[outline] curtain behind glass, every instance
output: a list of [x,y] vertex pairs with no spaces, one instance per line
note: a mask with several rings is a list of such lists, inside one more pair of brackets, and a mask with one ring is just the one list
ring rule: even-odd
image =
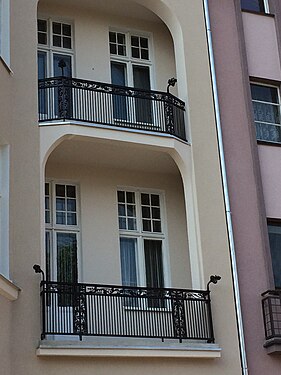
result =
[[281,228],[280,226],[272,225],[268,225],[269,238],[271,254],[273,271],[274,276],[275,286],[277,288],[281,288]]
[[132,238],[120,237],[120,247],[121,267],[122,281],[122,285],[127,286],[137,286],[137,282],[136,259],[136,238]]

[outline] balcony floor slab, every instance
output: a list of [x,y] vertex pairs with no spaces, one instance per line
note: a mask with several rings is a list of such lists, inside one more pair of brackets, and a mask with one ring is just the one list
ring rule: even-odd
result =
[[187,341],[180,343],[175,340],[171,340],[163,342],[154,339],[150,340],[125,338],[83,338],[84,341],[64,340],[44,340],[40,341],[39,346],[36,352],[37,356],[42,357],[52,357],[56,356],[63,357],[69,356],[80,357],[144,357],[160,358],[162,357],[179,358],[196,358],[213,359],[221,357],[221,348],[216,344],[203,343],[192,341]]

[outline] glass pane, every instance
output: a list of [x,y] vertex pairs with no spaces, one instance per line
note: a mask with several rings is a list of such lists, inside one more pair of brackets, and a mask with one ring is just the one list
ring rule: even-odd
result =
[[136,258],[136,245],[137,241],[136,238],[130,238],[120,237],[120,249],[121,267],[122,285],[129,286],[137,286],[137,281]]
[[125,46],[122,46],[118,45],[118,55],[125,56],[126,55]]
[[118,33],[117,36],[117,43],[120,44],[126,45],[125,44],[125,34]]
[[67,213],[67,225],[77,225],[77,217],[76,213]]
[[142,193],[141,196],[141,204],[144,205],[150,205],[150,203],[149,194]]
[[148,39],[146,38],[142,38],[141,36],[140,41],[140,45],[143,49],[144,48],[148,49]]
[[[77,256],[77,239],[75,233],[57,233],[57,281],[60,282],[71,283],[69,284],[77,283],[78,279]],[[68,306],[73,304],[72,294],[68,294],[67,294],[64,287],[64,292],[59,295],[59,306]],[[73,291],[70,288],[70,293]]]
[[69,49],[73,48],[71,46],[71,38],[67,37],[63,37],[63,47]]
[[61,37],[59,36],[54,35],[53,38],[53,45],[57,47],[61,47]]
[[275,225],[268,225],[268,229],[270,246],[272,262],[275,286],[277,288],[281,288],[281,226]]
[[49,183],[45,183],[45,195],[49,195],[49,189],[50,191],[49,187]]
[[63,35],[67,36],[71,36],[71,26],[66,24],[63,24]]
[[257,102],[253,102],[254,116],[255,121],[268,122],[278,124],[280,123],[280,120],[279,107],[275,105],[268,104]]
[[150,207],[147,207],[143,206],[142,209],[142,217],[145,218],[149,218],[151,217],[150,212]]
[[255,100],[269,102],[273,103],[277,103],[279,102],[278,97],[278,93],[277,88],[265,86],[261,85],[251,84],[251,91],[252,99]]
[[66,209],[65,204],[65,199],[63,198],[56,198],[56,210],[63,211]]
[[153,207],[152,210],[152,217],[155,219],[160,219],[160,208],[157,208]]
[[45,241],[46,267],[46,277],[47,281],[50,281],[52,279],[51,272],[51,233],[48,231],[46,231],[45,236]]
[[149,220],[144,220],[142,221],[143,223],[143,231],[147,231],[151,232],[151,221]]
[[119,218],[119,229],[127,229],[126,226],[126,218]]
[[241,7],[243,10],[247,10],[261,12],[265,12],[264,1],[262,0],[241,0]]
[[116,43],[116,33],[112,32],[109,32],[109,41],[113,43]]
[[135,193],[133,192],[126,192],[126,195],[127,203],[135,203]]
[[[67,55],[59,54],[54,54],[53,57],[53,62],[54,76],[60,76],[64,75],[66,77],[71,77],[72,75],[72,63],[71,56]],[[63,70],[63,75],[62,72],[62,68],[59,67],[61,60],[63,60],[66,66],[65,66]],[[71,93],[69,93],[70,98],[71,97]]]
[[128,218],[128,230],[136,230],[136,219]]
[[116,44],[112,44],[111,42],[110,47],[110,53],[113,54],[117,54],[117,48]]
[[147,287],[152,287],[159,288],[164,287],[163,269],[162,260],[162,241],[156,240],[150,240],[145,239],[144,242],[145,259]]
[[58,224],[65,225],[66,223],[65,212],[56,212],[56,224]]
[[118,202],[124,202],[125,204],[125,192],[123,191],[118,191],[117,194],[118,198]]
[[160,204],[159,199],[159,195],[151,194],[151,205],[154,206],[159,206]]
[[281,127],[273,125],[256,122],[255,121],[256,131],[256,135],[258,140],[262,140],[272,142],[276,142],[281,143]]
[[50,211],[45,211],[45,223],[50,223]]
[[[38,52],[38,79],[42,79],[46,78],[46,53],[44,52]],[[44,112],[45,103],[44,99],[42,103],[42,99],[40,102],[40,103],[43,108],[40,108],[41,112],[43,110]],[[39,98],[41,99],[43,98]]]
[[131,45],[134,46],[138,47],[139,45],[139,37],[133,36],[131,38]]
[[53,33],[57,34],[61,34],[61,23],[59,23],[53,22]]
[[75,212],[76,210],[76,200],[74,199],[67,199],[67,209],[68,211],[72,211]]
[[47,32],[47,21],[45,20],[37,20],[37,25],[38,31]]
[[49,209],[50,207],[50,201],[49,197],[45,197],[45,209]]
[[153,232],[157,232],[160,233],[161,231],[161,222],[159,221],[153,220]]
[[139,49],[137,48],[132,48],[132,57],[135,58],[139,58],[140,57],[139,53]]
[[[113,95],[113,113],[114,119],[121,120],[127,120],[128,115],[127,114],[127,100],[126,96],[118,95]],[[119,63],[111,62],[111,75],[112,83],[116,85],[125,86],[126,84],[126,65],[121,63]]]
[[67,196],[71,198],[75,198],[76,196],[76,187],[74,186],[68,185],[66,186]]
[[144,49],[141,49],[141,59],[143,59],[148,60],[149,58],[148,50]]
[[38,42],[39,44],[43,44],[46,45],[47,43],[47,34],[43,33],[40,33],[39,31],[38,36]]
[[127,205],[127,216],[134,217],[136,216],[135,206],[133,205]]
[[126,215],[125,206],[124,204],[118,204],[118,215],[120,216],[124,216]]

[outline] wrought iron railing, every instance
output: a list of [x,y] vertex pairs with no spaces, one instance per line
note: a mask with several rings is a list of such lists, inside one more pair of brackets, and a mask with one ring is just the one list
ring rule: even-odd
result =
[[42,340],[48,335],[76,335],[80,337],[87,336],[133,337],[146,338],[177,339],[181,342],[186,339],[195,340],[201,340],[212,343],[214,339],[209,290],[193,290],[165,288],[161,289],[90,284],[79,283],[75,284],[47,281],[41,281],[42,330]]
[[172,134],[182,139],[186,140],[184,117],[185,103],[170,93],[157,91],[136,89],[131,87],[118,86],[104,83],[65,77],[55,77],[39,80],[39,92],[38,96],[39,114],[39,122],[59,120],[74,120],[103,125],[122,127],[141,130]]
[[265,336],[266,340],[271,340],[269,339],[277,338],[281,339],[281,291],[275,290],[271,290],[263,293],[262,296],[262,306],[264,322]]

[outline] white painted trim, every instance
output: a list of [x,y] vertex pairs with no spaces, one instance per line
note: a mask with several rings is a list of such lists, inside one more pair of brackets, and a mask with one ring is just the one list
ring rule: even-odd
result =
[[194,359],[198,358],[205,359],[215,359],[221,357],[221,348],[215,344],[180,344],[181,346],[172,345],[154,346],[150,345],[134,346],[125,345],[121,346],[99,346],[87,343],[81,343],[81,345],[72,343],[66,344],[60,343],[56,345],[59,342],[48,342],[45,344],[43,340],[36,351],[36,355],[40,357],[99,357],[103,357],[146,358],[179,358]]
[[13,282],[9,280],[4,276],[1,273],[0,276],[0,295],[6,298],[10,301],[13,301],[17,299],[19,294],[20,288],[16,286]]

